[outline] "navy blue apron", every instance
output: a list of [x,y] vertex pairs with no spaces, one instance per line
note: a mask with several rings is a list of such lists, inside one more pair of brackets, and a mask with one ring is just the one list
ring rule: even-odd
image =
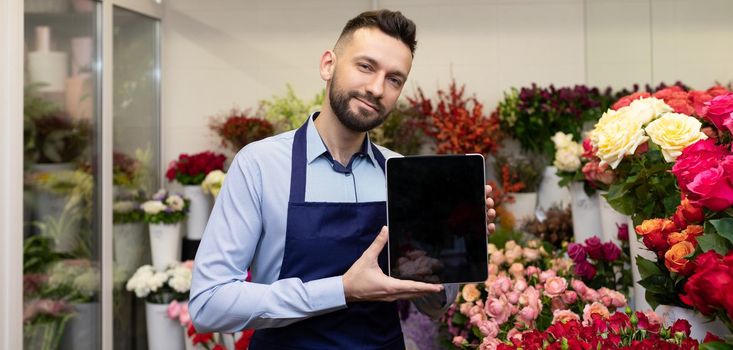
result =
[[[288,210],[284,256],[279,279],[298,277],[304,282],[324,278],[343,275],[370,245],[386,222],[386,202],[348,203],[329,203],[305,202],[307,127],[307,122],[296,131],[293,144],[290,198]],[[357,302],[347,304],[347,308],[300,321],[284,327],[257,330],[252,339],[249,350],[308,349],[378,349],[401,350],[405,348],[396,302]],[[372,143],[372,150],[380,166],[384,172],[384,157]],[[386,271],[387,258],[385,249],[379,257],[380,266]]]

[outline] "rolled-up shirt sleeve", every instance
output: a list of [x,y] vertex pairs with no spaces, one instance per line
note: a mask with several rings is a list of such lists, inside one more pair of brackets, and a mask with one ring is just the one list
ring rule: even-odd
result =
[[190,294],[189,311],[197,332],[233,332],[245,329],[280,327],[308,318],[346,307],[341,275],[303,283],[299,278],[290,278],[267,283],[257,283],[256,275],[252,283],[245,281],[248,269],[255,256],[263,230],[261,198],[263,194],[262,178],[256,161],[247,155],[251,153],[246,149],[237,155],[229,170],[225,181],[215,204],[196,255]]

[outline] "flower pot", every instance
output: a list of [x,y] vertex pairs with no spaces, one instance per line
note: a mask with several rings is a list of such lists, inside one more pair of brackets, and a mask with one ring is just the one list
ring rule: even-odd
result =
[[140,266],[144,264],[145,248],[149,246],[146,241],[144,233],[145,226],[142,222],[140,223],[113,224],[113,231],[114,260],[117,267],[124,270],[126,277],[130,275]]
[[84,303],[74,304],[74,314],[65,327],[60,346],[60,350],[93,350],[101,348],[101,343],[96,331],[100,321],[99,314],[99,303],[94,302],[90,303]]
[[184,331],[180,324],[175,320],[169,318],[167,312],[168,304],[157,304],[146,302],[146,320],[147,326],[148,350],[180,350],[184,349]]
[[695,339],[701,342],[703,341],[708,331],[709,332],[722,338],[730,333],[723,322],[716,320],[710,321],[705,316],[694,310],[670,305],[659,305],[655,311],[662,319],[664,325],[668,327],[672,325],[676,320],[683,319],[687,320],[691,325],[691,338]]
[[646,300],[645,295],[646,289],[636,282],[641,281],[638,265],[636,262],[637,256],[640,256],[652,260],[657,259],[653,252],[649,251],[640,240],[635,232],[633,222],[631,218],[627,217],[627,223],[629,227],[629,241],[631,260],[631,266],[633,285],[633,294],[630,303],[635,310],[642,311],[650,309],[652,308]]
[[[604,195],[608,193],[604,190],[603,192],[599,192],[600,214],[602,233],[602,241],[611,241],[620,246],[620,242],[618,238],[618,228],[625,223],[628,223],[628,216],[621,214],[611,207]],[[629,232],[633,232],[633,225],[629,225]]]
[[187,221],[187,227],[186,238],[193,240],[200,240],[203,234],[212,208],[210,196],[204,193],[200,185],[192,185],[190,186],[184,186],[184,194],[190,201],[189,211]]
[[528,193],[514,193],[510,194],[514,197],[514,203],[505,203],[506,210],[513,214],[515,218],[518,222],[522,220],[532,219],[535,215],[535,210],[537,205],[537,201],[538,195],[536,192],[532,192]]
[[551,207],[556,206],[563,208],[572,203],[571,200],[570,192],[567,188],[561,187],[558,184],[561,179],[556,174],[557,168],[553,166],[549,166],[544,169],[543,178],[540,184],[538,194],[538,207],[545,211],[549,210]]
[[599,204],[599,197],[597,193],[589,197],[585,191],[583,182],[574,182],[570,184],[572,218],[575,241],[580,243],[593,236],[602,237],[601,222]]
[[158,271],[163,271],[168,268],[170,264],[176,263],[180,262],[181,250],[181,244],[180,223],[170,225],[164,224],[149,224],[150,245],[152,258],[152,266]]

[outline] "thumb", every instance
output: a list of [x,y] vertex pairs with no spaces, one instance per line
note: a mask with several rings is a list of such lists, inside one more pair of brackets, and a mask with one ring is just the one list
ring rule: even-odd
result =
[[388,240],[388,230],[386,226],[383,226],[380,232],[377,236],[373,242],[367,249],[364,253],[365,256],[375,259],[377,258],[383,249]]

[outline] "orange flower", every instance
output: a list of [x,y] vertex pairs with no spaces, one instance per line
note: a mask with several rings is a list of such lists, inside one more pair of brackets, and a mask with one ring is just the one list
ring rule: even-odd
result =
[[671,220],[667,219],[656,218],[652,219],[646,220],[639,225],[635,229],[640,236],[644,236],[653,233],[659,233],[668,234],[673,232],[677,230],[675,223]]
[[673,245],[665,254],[665,265],[669,270],[683,275],[687,275],[693,271],[693,264],[689,264],[689,261],[686,257],[695,251],[695,246],[689,242],[684,240]]

